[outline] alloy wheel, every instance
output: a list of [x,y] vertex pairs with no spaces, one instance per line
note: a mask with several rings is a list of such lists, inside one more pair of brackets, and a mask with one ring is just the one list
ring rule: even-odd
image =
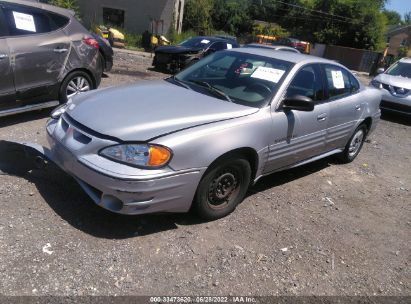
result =
[[89,91],[91,88],[89,81],[84,77],[82,76],[78,76],[74,78],[68,83],[66,90],[66,94],[67,98],[70,98],[78,94]]
[[359,151],[359,150],[361,147],[364,137],[365,134],[363,129],[359,129],[355,135],[353,137],[349,145],[349,150],[348,148],[349,155],[350,157],[354,157]]

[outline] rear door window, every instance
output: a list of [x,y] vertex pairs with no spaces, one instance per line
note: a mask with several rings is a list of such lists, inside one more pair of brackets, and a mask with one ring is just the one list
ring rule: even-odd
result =
[[223,42],[216,42],[209,48],[211,48],[217,51],[227,49],[227,43]]
[[68,18],[63,16],[38,9],[17,5],[10,5],[3,9],[5,17],[5,20],[8,26],[10,36],[17,36],[39,34],[51,32],[63,27],[68,24],[69,20]]
[[326,80],[327,85],[328,95],[330,99],[336,99],[344,97],[351,94],[352,90],[352,86],[350,80],[350,76],[348,72],[344,69],[338,66],[330,65],[325,65],[324,68]]
[[359,81],[351,74],[349,74],[351,86],[351,92],[354,93],[359,91],[360,87]]

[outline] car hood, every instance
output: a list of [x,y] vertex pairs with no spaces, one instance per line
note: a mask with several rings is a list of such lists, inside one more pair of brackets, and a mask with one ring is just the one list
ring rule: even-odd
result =
[[148,81],[133,85],[108,88],[79,95],[73,100],[73,104],[65,111],[69,116],[81,124],[103,135],[117,138],[124,141],[144,141],[180,130],[196,126],[239,117],[249,115],[258,111],[258,108],[248,107],[232,103],[177,86],[163,80],[161,81]]
[[400,87],[411,90],[411,78],[404,77],[400,76],[394,76],[386,74],[381,74],[377,76],[374,79],[381,82],[385,84],[391,85],[396,87]]
[[155,53],[162,53],[173,54],[192,53],[197,53],[203,50],[200,48],[193,48],[181,46],[161,46],[155,49]]

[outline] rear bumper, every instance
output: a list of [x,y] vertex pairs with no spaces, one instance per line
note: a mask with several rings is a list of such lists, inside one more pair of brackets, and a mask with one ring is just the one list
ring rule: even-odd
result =
[[113,172],[113,162],[107,160],[99,161],[100,157],[96,155],[89,157],[76,156],[68,147],[53,136],[56,121],[52,121],[47,124],[48,141],[51,147],[46,156],[75,179],[96,204],[110,211],[122,214],[143,214],[157,212],[187,212],[190,208],[199,182],[206,168],[167,172],[159,174],[154,174],[149,170],[135,169],[135,175],[125,174],[119,168],[118,172]]

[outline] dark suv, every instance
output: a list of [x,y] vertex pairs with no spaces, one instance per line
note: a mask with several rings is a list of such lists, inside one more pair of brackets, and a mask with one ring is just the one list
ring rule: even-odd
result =
[[98,41],[76,20],[72,11],[67,10],[44,4],[19,0],[0,0],[0,116],[2,116],[55,106],[66,101],[76,94],[97,88],[100,84],[102,71],[102,63],[99,53]]

